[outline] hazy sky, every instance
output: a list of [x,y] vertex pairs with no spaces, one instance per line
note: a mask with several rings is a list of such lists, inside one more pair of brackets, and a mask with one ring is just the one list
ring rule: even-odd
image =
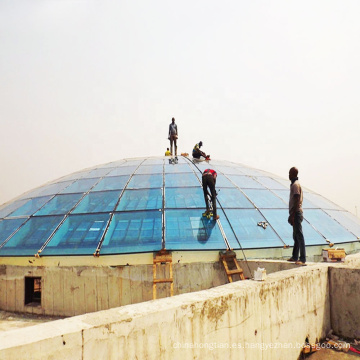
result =
[[167,132],[171,117],[175,116],[179,131],[179,151],[189,153],[196,142],[203,140],[203,149],[214,159],[231,160],[287,177],[290,166],[298,166],[300,183],[355,213],[360,204],[359,134],[360,96],[360,2],[343,0],[262,1],[250,0],[163,1],[13,0],[0,0],[0,140],[1,150],[0,204],[48,181],[87,167],[129,157],[163,155],[168,145]]

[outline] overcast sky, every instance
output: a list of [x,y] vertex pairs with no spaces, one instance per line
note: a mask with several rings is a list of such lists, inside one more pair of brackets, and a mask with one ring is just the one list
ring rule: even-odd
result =
[[203,149],[214,159],[229,160],[265,170],[287,178],[289,167],[298,166],[301,183],[354,213],[360,205],[359,133],[360,96],[360,4],[358,0],[265,1],[223,0],[190,1],[50,0],[0,0],[0,204],[46,182],[87,167],[129,157],[163,155],[168,145],[167,134],[171,117],[175,116],[179,131],[179,152],[190,152],[196,142],[203,140]]

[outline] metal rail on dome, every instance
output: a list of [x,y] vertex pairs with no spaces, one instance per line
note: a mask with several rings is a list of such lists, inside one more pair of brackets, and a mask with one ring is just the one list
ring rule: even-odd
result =
[[[284,248],[289,248],[289,245],[284,242],[280,236],[267,219],[265,215],[262,212],[248,196],[237,185],[230,179],[224,174],[222,175],[237,188],[244,196],[254,207],[257,211],[258,210],[261,215],[266,221],[277,236],[282,243]],[[222,207],[220,202],[217,198],[217,201],[222,209],[229,223],[238,242],[241,248],[241,244],[237,237],[227,216],[225,211]],[[188,160],[198,169],[201,173],[201,171],[194,162],[189,159]],[[268,187],[267,190],[271,191]],[[277,196],[276,194],[273,195]]]
[[117,202],[114,207],[114,209],[111,213],[103,233],[98,244],[94,253],[94,257],[99,257],[101,248],[102,245],[111,222],[114,216],[115,209],[116,209],[123,195],[123,194],[129,183],[138,169],[145,160],[143,160],[136,168],[133,172],[124,186],[120,194]]
[[[262,212],[256,205],[247,195],[245,192],[243,192],[241,188],[237,185],[229,178],[224,174],[223,174],[227,180],[233,184],[244,196],[254,207],[261,215],[265,220],[277,236],[282,243],[284,248],[288,248],[290,246],[284,242],[280,236],[267,219],[265,215]],[[270,191],[271,191],[268,187],[267,189]],[[266,187],[264,184],[263,186],[266,188]],[[257,181],[256,179],[253,180]],[[276,194],[273,195],[277,196]]]
[[[232,249],[231,248],[230,244],[228,240],[225,232],[221,223],[220,219],[217,219],[216,221],[219,227],[220,231],[228,250]],[[199,171],[202,175],[202,171],[196,166],[196,164],[187,157],[184,157],[193,164]],[[201,181],[194,171],[193,171],[198,180],[201,186],[202,182]],[[216,201],[220,204],[218,200]]]
[[[222,205],[218,199],[217,197],[217,202],[222,210],[224,214],[237,241],[243,254],[244,258],[250,274],[251,274],[251,270],[248,263],[245,253],[239,240],[231,223]],[[202,175],[202,172],[195,163],[188,158],[186,156],[186,159],[192,163],[198,170]],[[219,218],[217,221],[219,222]],[[200,181],[199,177],[198,180]],[[230,250],[230,247],[229,248]]]

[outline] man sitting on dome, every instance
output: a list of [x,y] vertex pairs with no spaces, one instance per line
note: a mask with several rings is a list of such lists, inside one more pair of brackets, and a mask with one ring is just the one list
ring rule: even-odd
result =
[[201,156],[205,158],[207,161],[210,157],[210,155],[207,155],[203,152],[200,149],[203,144],[201,140],[200,142],[195,145],[193,149],[192,154],[193,158],[200,159]]

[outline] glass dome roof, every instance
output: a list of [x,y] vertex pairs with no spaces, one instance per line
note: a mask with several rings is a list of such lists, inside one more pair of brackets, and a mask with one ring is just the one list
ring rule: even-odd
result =
[[[158,251],[163,248],[170,250],[222,250],[227,248],[240,249],[278,248],[293,244],[291,226],[287,224],[288,212],[289,181],[274,175],[239,164],[226,161],[216,161],[193,163],[187,158],[179,157],[178,164],[170,164],[168,157],[149,157],[123,160],[99,166],[69,175],[24,194],[14,201],[0,207],[0,256],[32,256],[39,253],[43,256],[110,254],[120,254]],[[326,238],[335,244],[358,241],[360,234],[360,222],[358,218],[320,195],[304,189],[304,217],[303,228],[306,245],[326,245]],[[217,184],[219,224],[202,216],[205,206],[201,184],[201,172],[210,167],[218,172]],[[260,226],[265,221],[269,226]]]

